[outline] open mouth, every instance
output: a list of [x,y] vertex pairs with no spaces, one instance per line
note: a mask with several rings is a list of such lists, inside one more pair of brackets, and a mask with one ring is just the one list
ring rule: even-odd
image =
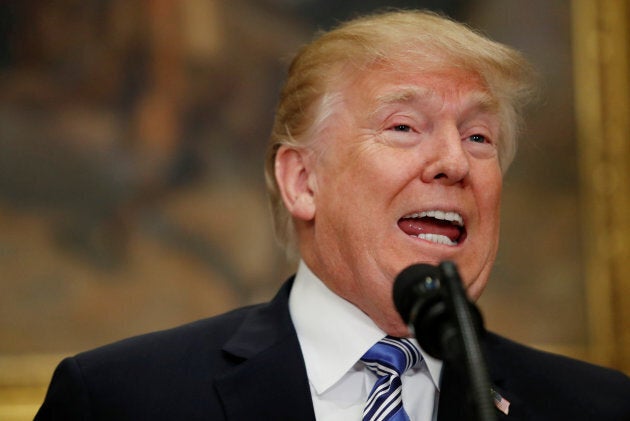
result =
[[400,229],[408,235],[439,244],[455,246],[462,242],[465,238],[466,234],[463,218],[458,212],[431,210],[409,214],[402,217],[398,222]]

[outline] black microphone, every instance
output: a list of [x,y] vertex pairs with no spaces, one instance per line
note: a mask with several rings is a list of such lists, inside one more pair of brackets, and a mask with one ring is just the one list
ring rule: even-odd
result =
[[429,355],[442,360],[456,358],[460,350],[454,339],[456,332],[453,323],[448,314],[444,292],[441,280],[442,275],[438,267],[427,264],[415,264],[403,270],[396,278],[393,290],[394,303],[403,320],[409,327],[421,346]]
[[[457,392],[445,394],[440,399],[440,411],[446,410],[458,401],[462,406],[460,414],[465,412],[468,404],[472,405],[476,420],[496,420],[490,397],[490,386],[485,361],[479,341],[479,337],[483,331],[483,320],[477,307],[467,298],[455,264],[447,261],[436,267],[428,264],[415,264],[403,270],[396,278],[393,289],[393,297],[395,305],[403,320],[410,328],[423,350],[432,356],[444,361],[446,371],[456,372],[458,379]],[[462,401],[462,394],[467,397]],[[449,402],[443,405],[442,400]]]
[[480,334],[483,330],[483,322],[481,314],[476,306],[466,298],[457,270],[454,264],[450,262],[443,262],[439,267],[428,264],[414,264],[403,270],[396,278],[393,289],[393,297],[395,305],[404,322],[408,325],[421,346],[429,355],[442,360],[461,360],[465,351],[459,338],[460,328],[456,313],[463,310],[455,307],[468,306],[462,312],[470,314],[471,320],[463,322],[472,324],[474,331]]

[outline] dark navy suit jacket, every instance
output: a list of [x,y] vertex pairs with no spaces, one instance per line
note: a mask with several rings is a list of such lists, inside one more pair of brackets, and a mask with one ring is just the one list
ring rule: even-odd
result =
[[[288,299],[292,282],[288,281],[270,303],[242,308],[225,314],[172,329],[128,339],[65,359],[56,369],[44,402],[35,420],[275,420],[307,421],[315,419],[306,371],[298,340],[288,311]],[[485,337],[485,346],[490,375],[496,389],[511,402],[509,416],[497,413],[499,419],[526,420],[630,420],[630,379],[623,374],[566,358],[537,351],[489,333]],[[440,405],[439,419],[471,419],[454,407],[444,408]],[[443,394],[459,381],[444,369],[441,390]]]

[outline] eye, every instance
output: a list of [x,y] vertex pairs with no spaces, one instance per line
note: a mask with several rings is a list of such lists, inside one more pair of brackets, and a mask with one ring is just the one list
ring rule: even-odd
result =
[[488,140],[487,139],[484,135],[478,134],[474,134],[470,136],[469,137],[468,139],[475,143],[487,143]]
[[403,124],[399,124],[392,127],[391,130],[401,132],[409,132],[412,130],[410,126],[408,125]]

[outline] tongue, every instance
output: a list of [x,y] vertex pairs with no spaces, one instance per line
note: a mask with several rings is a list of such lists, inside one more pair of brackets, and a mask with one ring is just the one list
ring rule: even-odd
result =
[[443,235],[456,242],[459,238],[461,233],[459,228],[450,222],[427,217],[419,219],[415,218],[411,219],[402,219],[397,223],[402,231],[409,235],[416,236],[420,234],[432,234]]

